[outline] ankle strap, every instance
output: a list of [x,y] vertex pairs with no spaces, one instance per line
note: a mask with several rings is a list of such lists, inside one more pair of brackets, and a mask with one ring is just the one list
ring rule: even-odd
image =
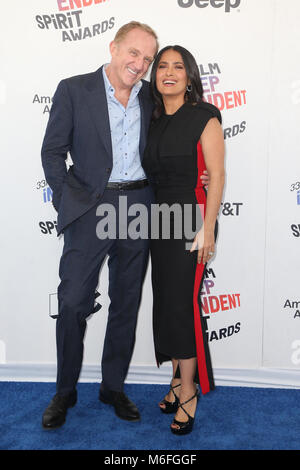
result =
[[173,387],[171,383],[170,386],[170,388],[174,396],[176,403],[180,401],[179,400],[178,397],[174,391],[174,389],[180,386],[181,385],[180,383],[178,384],[174,386]]
[[171,390],[172,390],[182,385],[181,384],[180,382],[179,384],[178,384],[174,386],[171,385],[173,384],[170,384],[170,386]]
[[182,403],[180,403],[177,405],[181,407],[181,408],[190,419],[190,415],[187,412],[183,407],[183,405],[187,404],[189,402],[194,399],[194,398],[198,396],[199,393],[197,389],[195,393],[191,398],[190,398],[186,401]]

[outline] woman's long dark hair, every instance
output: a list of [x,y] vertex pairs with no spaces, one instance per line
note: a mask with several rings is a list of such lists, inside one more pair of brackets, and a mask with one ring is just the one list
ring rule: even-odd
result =
[[159,62],[160,62],[162,54],[168,50],[173,50],[177,52],[181,55],[185,68],[188,78],[191,84],[191,91],[185,93],[185,98],[186,102],[196,103],[202,101],[203,93],[203,89],[200,77],[199,69],[195,59],[189,51],[183,47],[178,45],[172,46],[167,46],[160,50],[156,57],[152,67],[150,82],[151,90],[155,105],[153,113],[153,118],[158,119],[163,111],[164,107],[162,96],[157,89],[156,84],[156,74]]

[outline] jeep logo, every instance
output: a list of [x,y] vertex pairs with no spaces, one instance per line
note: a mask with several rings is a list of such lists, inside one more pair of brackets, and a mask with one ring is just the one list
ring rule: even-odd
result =
[[241,0],[178,0],[178,3],[179,7],[184,8],[188,8],[192,6],[194,4],[199,8],[205,8],[209,5],[214,8],[221,8],[225,6],[225,12],[229,12],[233,8],[237,8],[240,4]]

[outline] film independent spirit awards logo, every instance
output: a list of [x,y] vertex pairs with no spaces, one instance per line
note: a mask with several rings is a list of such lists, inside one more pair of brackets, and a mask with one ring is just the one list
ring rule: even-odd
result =
[[60,32],[62,42],[72,42],[100,36],[115,27],[115,17],[105,17],[100,19],[97,23],[90,25],[85,25],[85,8],[94,7],[98,9],[102,8],[100,15],[104,15],[104,6],[114,0],[53,0],[53,2],[56,6],[57,10],[52,13],[40,13],[35,16],[35,21],[38,28],[44,32],[56,30],[56,31]]
[[214,293],[214,289],[216,282],[216,275],[212,267],[207,267],[205,272],[200,298],[205,329],[207,338],[209,342],[212,342],[228,338],[240,332],[241,326],[241,322],[227,322],[224,318],[221,319],[225,322],[226,321],[226,325],[216,330],[209,330],[208,320],[212,317],[215,317],[216,314],[220,313],[220,317],[226,315],[225,318],[227,318],[227,314],[234,310],[241,308],[241,299],[240,293],[220,294]]

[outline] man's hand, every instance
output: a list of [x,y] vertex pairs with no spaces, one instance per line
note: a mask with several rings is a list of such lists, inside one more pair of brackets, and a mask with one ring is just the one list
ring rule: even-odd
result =
[[209,178],[207,170],[204,170],[203,174],[200,177],[201,180],[206,189],[208,189],[208,185],[210,181],[210,178]]

